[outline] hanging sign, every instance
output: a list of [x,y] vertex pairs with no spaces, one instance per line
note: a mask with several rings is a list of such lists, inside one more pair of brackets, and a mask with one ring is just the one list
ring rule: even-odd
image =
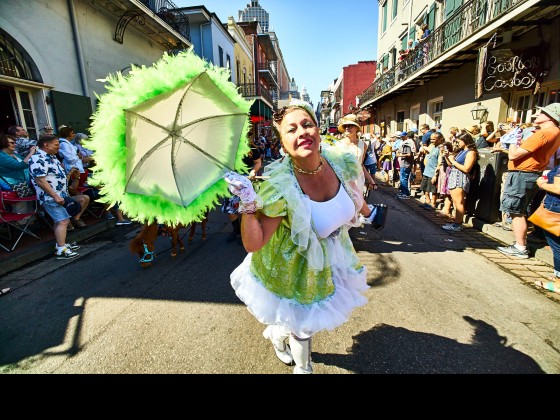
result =
[[538,90],[542,76],[542,59],[540,46],[537,46],[520,50],[504,49],[492,50],[485,47],[480,49],[477,66],[477,82],[475,98],[478,99],[485,93],[492,93],[510,90],[516,90],[533,89],[535,94]]

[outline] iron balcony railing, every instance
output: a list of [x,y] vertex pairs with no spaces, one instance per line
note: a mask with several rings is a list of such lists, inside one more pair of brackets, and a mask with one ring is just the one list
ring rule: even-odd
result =
[[169,0],[141,0],[141,2],[153,11],[164,21],[172,27],[176,31],[188,40],[191,41],[190,34],[190,25],[188,16],[180,10],[176,10],[177,6]]
[[275,102],[271,93],[266,89],[259,84],[253,83],[246,84],[238,84],[238,90],[241,95],[246,98],[249,97],[259,97],[259,96],[263,98],[271,104]]
[[397,84],[411,78],[428,64],[442,55],[460,42],[466,39],[482,28],[528,0],[470,0],[447,19],[427,37],[420,42],[413,50],[406,55],[404,59],[378,77],[362,94],[361,103],[365,104],[369,101],[383,95],[390,90]]

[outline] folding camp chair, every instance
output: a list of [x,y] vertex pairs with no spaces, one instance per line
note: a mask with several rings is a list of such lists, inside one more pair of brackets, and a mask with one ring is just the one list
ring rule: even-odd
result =
[[[37,213],[37,196],[23,197],[19,197],[15,192],[9,191],[1,191],[0,206],[0,225],[3,225],[7,229],[7,234],[4,238],[9,242],[8,247],[0,243],[0,247],[8,252],[12,252],[17,246],[24,234],[27,234],[40,240],[41,238],[29,230],[28,228],[33,218]],[[34,203],[34,207],[31,212],[21,213],[16,213],[9,210],[9,206],[21,202]],[[24,223],[19,223],[20,221],[24,221]],[[15,234],[11,234],[13,230]]]

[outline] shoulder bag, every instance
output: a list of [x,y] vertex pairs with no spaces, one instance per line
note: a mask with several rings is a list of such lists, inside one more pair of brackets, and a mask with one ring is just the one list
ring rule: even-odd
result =
[[553,235],[560,236],[560,214],[549,210],[544,207],[544,200],[535,211],[531,214],[527,220],[534,225],[539,227],[553,234]]
[[10,184],[4,177],[0,177],[6,184],[10,185],[13,191],[20,197],[28,197],[36,194],[34,190],[26,181],[18,183],[19,184]]

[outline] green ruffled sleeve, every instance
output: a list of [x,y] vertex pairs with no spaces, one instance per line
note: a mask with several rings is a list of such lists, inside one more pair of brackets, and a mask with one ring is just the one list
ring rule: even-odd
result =
[[288,212],[286,200],[282,196],[278,190],[269,181],[264,181],[258,191],[258,195],[262,198],[262,202],[264,203],[264,207],[259,211],[269,217],[275,217],[286,216]]
[[359,178],[363,173],[362,167],[356,158],[354,154],[350,152],[348,148],[343,144],[337,144],[336,146],[325,148],[324,153],[329,160],[335,165],[340,172],[340,174],[344,180],[353,180]]

